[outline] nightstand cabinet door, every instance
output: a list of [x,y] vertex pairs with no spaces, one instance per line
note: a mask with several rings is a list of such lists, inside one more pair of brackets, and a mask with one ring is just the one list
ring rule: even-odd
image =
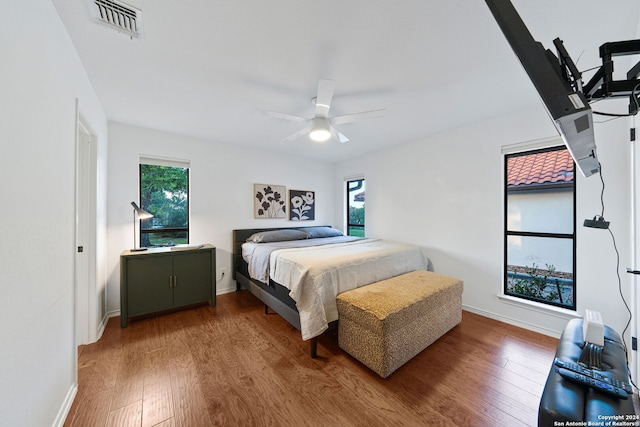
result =
[[154,312],[172,308],[174,304],[173,298],[172,279],[173,270],[170,255],[158,255],[146,257],[136,257],[129,260],[127,264],[127,272],[129,316],[135,316]]
[[129,317],[144,315],[170,310],[205,302],[210,302],[211,306],[216,306],[216,253],[213,245],[207,244],[196,247],[154,248],[143,251],[124,251],[121,255],[120,307],[122,328],[127,327]]
[[173,301],[175,306],[183,306],[209,300],[211,296],[211,287],[213,270],[212,267],[211,253],[207,251],[190,254],[180,253],[174,255],[173,260],[174,288]]

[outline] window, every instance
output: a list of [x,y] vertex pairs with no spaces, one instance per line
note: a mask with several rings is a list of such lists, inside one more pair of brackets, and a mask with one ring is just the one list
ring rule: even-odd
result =
[[563,146],[505,155],[505,261],[504,294],[575,310],[576,293],[575,274],[575,188],[574,163],[567,149]]
[[365,178],[360,178],[358,179],[347,180],[347,235],[353,236],[364,237],[365,233]]
[[142,220],[140,230],[140,247],[170,246],[189,243],[189,163],[145,158],[140,160],[140,208],[154,215],[153,218]]

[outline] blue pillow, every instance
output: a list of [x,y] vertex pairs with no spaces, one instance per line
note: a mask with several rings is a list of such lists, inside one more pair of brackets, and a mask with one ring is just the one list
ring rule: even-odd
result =
[[282,230],[278,230],[266,231],[255,233],[249,237],[246,241],[256,243],[266,243],[284,241],[298,240],[307,239],[307,233],[294,229],[284,229]]
[[331,227],[310,227],[304,228],[299,230],[306,233],[309,238],[321,238],[330,237],[343,236],[343,233],[339,230],[335,229]]

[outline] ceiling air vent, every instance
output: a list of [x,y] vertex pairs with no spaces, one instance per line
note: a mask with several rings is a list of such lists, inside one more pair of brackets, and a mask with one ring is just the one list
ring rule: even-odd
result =
[[141,38],[143,33],[142,30],[142,14],[140,10],[123,3],[110,0],[91,0],[91,8],[92,14],[98,21],[106,24],[134,38]]

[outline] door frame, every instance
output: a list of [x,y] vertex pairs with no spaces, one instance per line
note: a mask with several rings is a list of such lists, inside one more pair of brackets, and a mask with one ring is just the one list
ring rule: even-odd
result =
[[[76,98],[75,149],[75,217],[74,276],[74,347],[93,342],[97,340],[98,315],[97,278],[97,136],[82,111]],[[83,252],[78,251],[79,246],[83,246]]]

